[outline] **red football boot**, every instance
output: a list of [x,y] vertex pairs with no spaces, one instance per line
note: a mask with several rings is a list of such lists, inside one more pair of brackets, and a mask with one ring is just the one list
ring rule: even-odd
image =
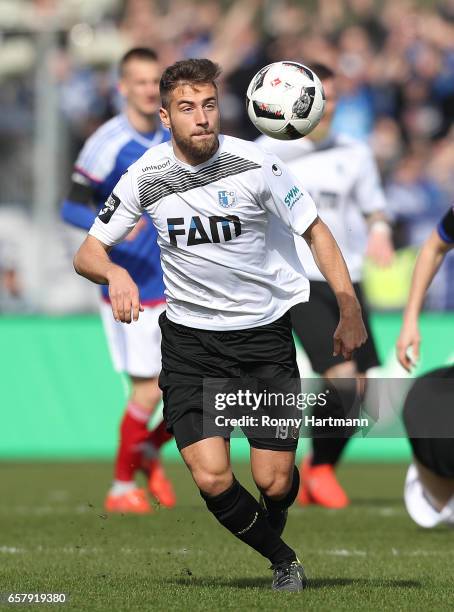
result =
[[307,478],[308,471],[310,468],[310,457],[309,455],[301,462],[300,469],[300,486],[299,491],[297,497],[297,503],[302,506],[306,506],[313,503],[311,498],[306,480]]
[[349,500],[345,492],[339,483],[335,474],[334,467],[330,464],[321,464],[314,466],[310,466],[307,472],[306,482],[311,499],[313,503],[323,506],[327,508],[338,509],[344,508],[350,504]]
[[140,488],[134,488],[120,495],[113,495],[109,493],[106,498],[104,505],[106,512],[126,513],[145,514],[152,512],[152,508],[147,498],[145,490]]
[[159,459],[155,458],[156,459],[144,460],[143,465],[148,477],[148,489],[152,496],[164,507],[171,508],[175,506],[176,502],[176,498],[172,484],[166,476],[162,465]]

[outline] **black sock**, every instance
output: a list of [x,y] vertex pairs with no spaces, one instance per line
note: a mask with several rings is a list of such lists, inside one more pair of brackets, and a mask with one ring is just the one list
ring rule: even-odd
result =
[[208,508],[220,523],[234,535],[275,564],[285,561],[291,561],[296,560],[296,554],[290,547],[286,545],[269,524],[264,512],[257,501],[235,478],[233,483],[227,490],[216,496],[208,496],[201,492]]
[[311,465],[313,466],[325,464],[329,464],[335,466],[339,459],[344,449],[350,438],[349,437],[339,438],[327,438],[315,437],[312,441],[312,456]]
[[[335,379],[329,382],[325,380],[326,388],[330,391],[326,396],[326,404],[322,406],[318,404],[314,407],[313,416],[318,419],[324,419],[331,417],[339,419],[358,418],[361,404],[360,399],[357,395],[355,378]],[[312,431],[312,465],[329,464],[335,466],[350,438],[355,433],[355,428],[343,426],[334,427],[328,426],[313,426]]]
[[279,500],[272,499],[262,492],[262,495],[265,502],[266,507],[269,513],[280,512],[287,509],[292,505],[296,498],[298,493],[300,482],[300,477],[299,472],[296,466],[294,466],[293,477],[292,483],[289,491],[285,497]]

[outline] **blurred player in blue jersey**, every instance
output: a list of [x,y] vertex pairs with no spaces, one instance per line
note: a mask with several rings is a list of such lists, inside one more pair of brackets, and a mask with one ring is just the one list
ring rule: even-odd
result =
[[[134,474],[141,469],[147,474],[149,491],[162,505],[170,507],[176,503],[171,483],[166,479],[158,458],[159,447],[171,437],[162,423],[151,433],[147,427],[150,416],[160,402],[161,395],[157,382],[161,367],[159,316],[165,307],[164,289],[156,231],[148,216],[144,215],[126,241],[112,249],[110,256],[114,262],[126,268],[139,287],[142,306],[146,307],[140,320],[131,325],[123,325],[115,321],[112,315],[108,287],[102,285],[100,310],[115,370],[128,373],[131,383],[131,391],[120,428],[120,441],[115,464],[115,479],[105,501],[106,511],[146,513],[151,509],[145,490],[137,487]],[[169,131],[162,127],[157,112],[160,106],[159,81],[161,72],[156,52],[146,48],[134,48],[125,54],[120,63],[119,90],[125,101],[124,112],[105,123],[87,140],[75,163],[70,191],[62,207],[62,216],[66,222],[86,230],[90,229],[102,206],[109,207],[109,196],[119,179],[147,149],[170,139]]]
[[[428,528],[443,524],[454,525],[454,417],[452,408],[454,389],[454,367],[450,365],[427,373],[421,377],[417,378],[409,392],[404,405],[404,420],[413,452],[413,460],[408,470],[405,484],[404,497],[407,510],[412,519],[419,525]],[[409,298],[404,312],[402,328],[397,343],[397,355],[400,363],[408,372],[418,362],[421,337],[418,326],[418,320],[428,288],[448,252],[454,248],[454,206],[452,206],[422,246],[416,262],[413,274]]]

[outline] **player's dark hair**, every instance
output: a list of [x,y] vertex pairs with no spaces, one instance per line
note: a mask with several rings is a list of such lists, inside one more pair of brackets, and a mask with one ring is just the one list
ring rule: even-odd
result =
[[124,76],[125,70],[126,65],[132,60],[136,59],[154,62],[158,62],[158,56],[157,52],[153,49],[144,47],[135,47],[126,52],[121,59],[119,63],[119,70],[120,76]]
[[321,81],[335,77],[335,72],[330,68],[324,64],[320,63],[314,63],[310,65],[311,70],[316,74]]
[[219,65],[208,59],[188,59],[175,62],[174,64],[166,68],[161,77],[160,84],[160,93],[162,101],[162,106],[167,109],[169,106],[170,93],[178,86],[186,84],[201,84],[212,83],[216,86],[215,82],[221,73],[221,69]]

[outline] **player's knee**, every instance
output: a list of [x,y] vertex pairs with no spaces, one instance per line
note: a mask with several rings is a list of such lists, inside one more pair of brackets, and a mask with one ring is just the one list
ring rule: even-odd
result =
[[354,361],[348,361],[341,363],[337,364],[331,367],[322,374],[325,379],[348,378],[355,378],[357,374],[357,369],[356,365]]
[[132,391],[131,396],[131,401],[141,406],[144,411],[151,413],[155,409],[161,398],[161,392],[157,384],[157,379],[142,380],[138,382],[133,379]]
[[193,472],[193,478],[201,492],[205,495],[210,496],[216,496],[223,492],[231,486],[234,477],[229,469],[221,471],[203,470]]
[[270,474],[265,474],[260,477],[255,479],[256,484],[260,491],[272,499],[279,499],[285,497],[291,488],[292,480],[292,474],[289,474],[282,472]]

